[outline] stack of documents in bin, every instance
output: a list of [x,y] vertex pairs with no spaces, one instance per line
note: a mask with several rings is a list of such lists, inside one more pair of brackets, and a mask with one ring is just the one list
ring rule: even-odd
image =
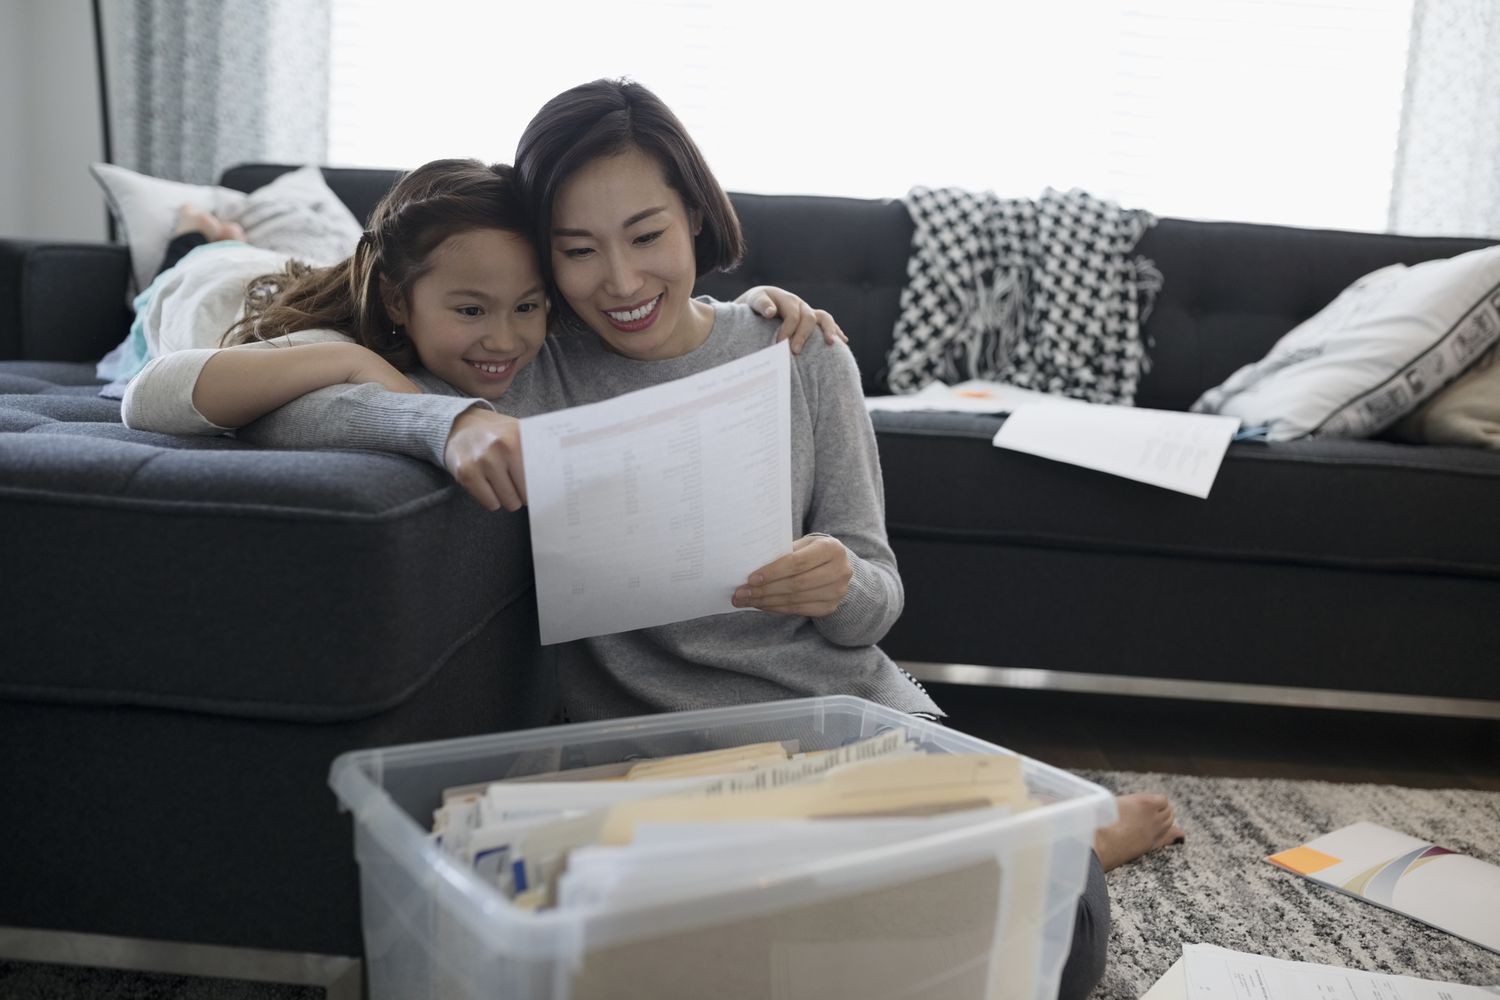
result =
[[992,810],[997,817],[1031,808],[1019,758],[1001,755],[926,754],[907,732],[893,731],[834,750],[801,753],[796,743],[770,742],[448,789],[435,816],[433,835],[443,852],[525,908],[606,907],[615,901],[667,901],[711,882],[886,845],[974,820],[974,810]]

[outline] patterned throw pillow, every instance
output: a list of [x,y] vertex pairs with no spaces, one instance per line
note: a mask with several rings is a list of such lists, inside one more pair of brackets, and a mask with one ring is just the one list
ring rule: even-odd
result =
[[336,263],[354,251],[363,227],[327,184],[317,166],[309,165],[285,174],[249,195],[223,187],[189,184],[152,177],[111,164],[94,163],[90,171],[102,187],[130,249],[135,291],[145,289],[152,281],[176,226],[178,208],[186,203],[242,226],[251,245],[287,253],[316,266]]
[[1286,334],[1261,361],[1245,366],[1193,404],[1193,411],[1239,416],[1244,427],[1269,440],[1288,440],[1306,436],[1369,437],[1389,427],[1453,380],[1500,338],[1500,247],[1488,247],[1447,259],[1382,268],[1359,279],[1324,309]]
[[1459,378],[1391,428],[1390,437],[1411,443],[1466,446],[1500,449],[1500,356],[1500,348],[1492,348],[1483,355]]

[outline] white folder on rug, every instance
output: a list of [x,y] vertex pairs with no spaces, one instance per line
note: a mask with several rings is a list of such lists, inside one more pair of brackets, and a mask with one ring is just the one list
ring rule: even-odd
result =
[[1309,879],[1428,924],[1493,951],[1500,952],[1500,866],[1443,848],[1421,839],[1365,821],[1346,827],[1265,859]]

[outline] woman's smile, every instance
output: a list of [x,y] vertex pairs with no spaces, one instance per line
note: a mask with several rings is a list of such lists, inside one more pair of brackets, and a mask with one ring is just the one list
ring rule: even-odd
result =
[[605,310],[605,314],[616,328],[623,332],[639,332],[651,326],[660,313],[660,304],[664,293],[658,293],[655,297],[633,307],[621,310]]

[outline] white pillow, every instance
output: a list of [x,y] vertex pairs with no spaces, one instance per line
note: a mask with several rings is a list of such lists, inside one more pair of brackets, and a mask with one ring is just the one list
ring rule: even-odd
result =
[[286,253],[316,266],[336,263],[354,251],[363,227],[327,185],[318,166],[308,165],[283,175],[248,195],[224,187],[189,184],[157,178],[111,164],[93,163],[90,171],[104,190],[111,209],[129,244],[136,292],[147,287],[153,279],[173,234],[180,205],[188,204],[243,226],[249,244]]
[[1365,275],[1340,294],[1332,303],[1285,335],[1261,361],[1245,366],[1193,404],[1193,411],[1238,416],[1247,430],[1260,429],[1268,440],[1288,440],[1305,436],[1368,437],[1389,426],[1441,389],[1500,338],[1500,249],[1499,245],[1412,266],[1395,264]]

